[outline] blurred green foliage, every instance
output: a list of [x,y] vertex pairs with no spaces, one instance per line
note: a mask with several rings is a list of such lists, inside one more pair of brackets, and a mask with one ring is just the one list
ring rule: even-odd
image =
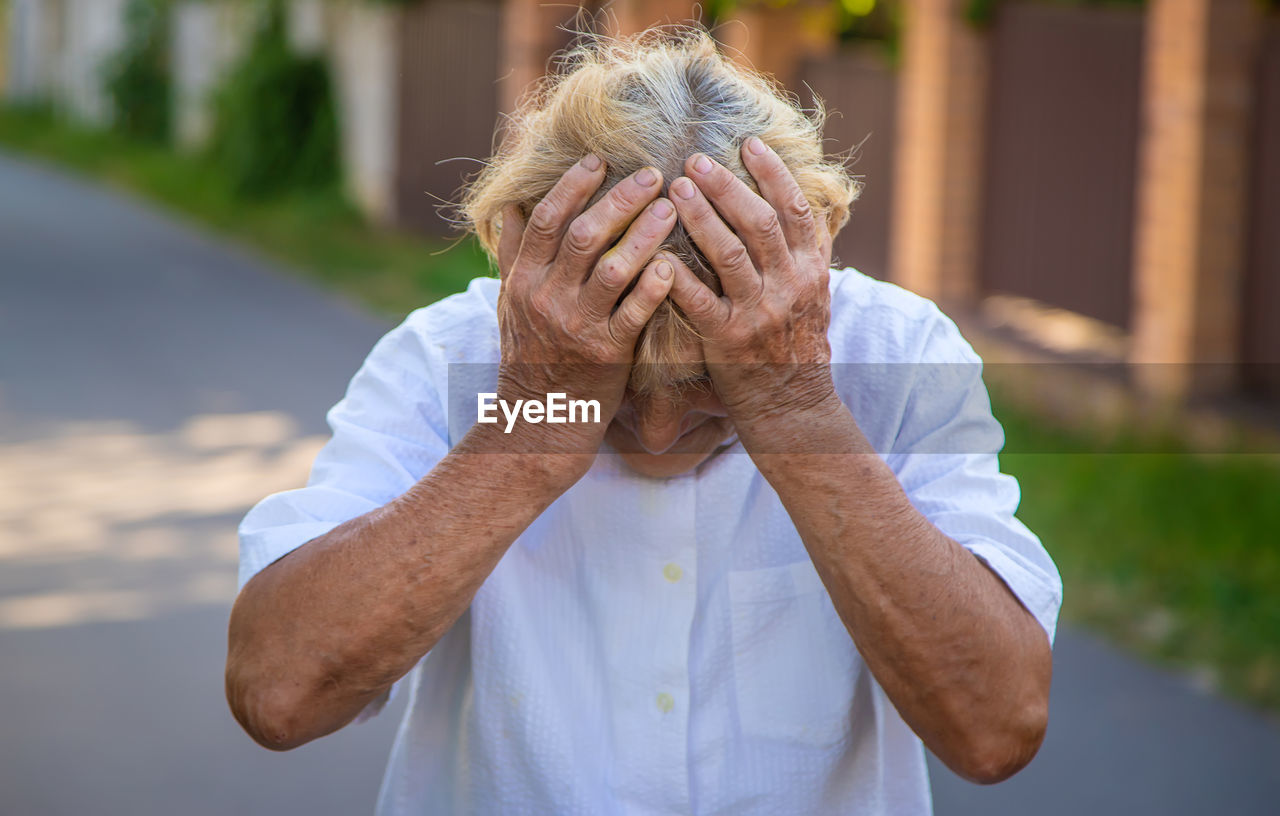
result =
[[260,28],[240,63],[229,72],[216,96],[214,106],[216,122],[210,145],[211,159],[228,175],[233,189],[239,194],[258,198],[286,190],[318,188],[333,184],[339,177],[339,142],[337,118],[328,66],[320,56],[298,56],[289,49],[281,4],[268,3]]
[[1111,433],[1084,429],[1064,430],[1020,407],[1017,400],[992,388],[993,405],[1007,435],[1006,450],[1038,452],[1001,454],[1002,469],[1018,478],[1023,495],[1018,517],[1039,535],[1058,566],[1064,582],[1063,618],[1102,632],[1117,643],[1160,662],[1196,674],[1207,684],[1280,713],[1280,551],[1275,540],[1280,524],[1280,454],[1197,455],[1172,441],[1147,453],[1117,453],[1131,448],[1107,440]]
[[833,5],[835,12],[835,33],[845,40],[864,39],[896,41],[899,35],[902,0],[711,0],[706,5],[707,16],[713,23],[727,19],[738,7],[761,6],[776,8],[793,7],[803,5]]
[[[999,6],[1007,0],[968,0],[964,13],[965,18],[974,25],[984,26],[991,23],[994,19]],[[1144,6],[1148,0],[1020,0],[1020,2],[1038,2],[1044,4],[1079,6]]]
[[[709,19],[720,22],[731,15],[735,9],[745,6],[764,6],[776,8],[792,7],[802,5],[827,4],[836,7],[835,32],[843,40],[874,40],[887,42],[892,56],[897,50],[897,42],[902,33],[904,0],[710,0],[706,6]],[[994,20],[1000,5],[1008,0],[966,0],[961,8],[964,18],[974,25],[985,26]],[[1148,0],[1016,0],[1020,2],[1084,6],[1118,5],[1143,6]],[[1275,6],[1280,0],[1266,0]]]
[[114,127],[131,137],[153,142],[163,142],[169,138],[171,127],[171,90],[169,56],[168,4],[162,0],[130,0],[125,11],[125,38],[123,48],[106,61],[103,67],[104,89],[112,107]]

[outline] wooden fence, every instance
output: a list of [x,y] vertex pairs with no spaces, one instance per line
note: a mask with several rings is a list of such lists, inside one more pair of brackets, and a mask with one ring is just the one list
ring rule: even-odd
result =
[[[1141,9],[1002,2],[987,35],[990,78],[986,111],[979,111],[986,137],[979,207],[979,295],[1009,293],[1077,312],[1123,329],[1132,329],[1135,216],[1143,84],[1144,15]],[[440,209],[478,167],[474,160],[489,155],[511,63],[511,0],[428,0],[403,6],[325,5],[329,12],[313,14],[317,26],[326,23],[345,114],[343,123],[350,182],[366,212],[418,231],[443,235],[451,230]],[[865,187],[834,250],[838,261],[880,278],[890,277],[899,76],[876,49],[848,48],[802,62],[793,88],[807,104],[807,84],[832,110],[826,132],[828,153],[853,151],[851,169]],[[1248,170],[1249,216],[1238,345],[1246,386],[1280,402],[1280,146],[1280,15],[1271,14],[1260,52]],[[102,9],[64,19],[63,8],[85,8],[95,0],[17,0],[9,4],[8,92],[15,98],[51,98],[93,120],[94,100],[74,69],[104,51],[108,27]],[[541,7],[529,20],[549,29],[547,15],[572,12]],[[537,37],[534,51],[565,43]],[[201,28],[213,26],[211,12],[196,20]],[[541,67],[541,56],[525,66],[527,74]],[[180,122],[187,110],[179,93]]]
[[809,61],[802,66],[800,74],[803,84],[796,89],[804,94],[806,84],[825,101],[830,114],[825,133],[828,153],[841,153],[852,150],[850,169],[863,185],[862,193],[854,205],[850,221],[838,237],[833,251],[838,263],[855,267],[867,274],[883,279],[889,275],[889,239],[892,204],[897,88],[897,75],[878,49],[845,49],[832,56]]
[[1251,234],[1245,278],[1242,336],[1242,359],[1245,364],[1245,386],[1280,402],[1280,15],[1272,15],[1268,23],[1258,66],[1259,73],[1255,101],[1253,151],[1251,166]]
[[413,229],[430,234],[445,235],[451,230],[440,205],[452,200],[466,178],[478,169],[475,159],[489,156],[498,110],[499,37],[501,8],[499,0],[436,0],[407,7],[402,21],[399,46],[400,62],[396,172],[396,221]]
[[1074,311],[1127,329],[1132,309],[1131,279],[1140,110],[1143,18],[1140,10],[1120,8],[1087,9],[1019,4],[1002,5],[991,35],[991,76],[980,270],[980,279],[985,292],[1015,294]]

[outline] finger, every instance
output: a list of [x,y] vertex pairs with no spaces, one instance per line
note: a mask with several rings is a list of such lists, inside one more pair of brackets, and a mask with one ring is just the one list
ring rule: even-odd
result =
[[736,231],[762,274],[775,270],[790,268],[791,252],[775,209],[728,169],[702,154],[695,154],[686,161],[686,172],[727,223]]
[[583,311],[596,319],[602,319],[609,316],[622,293],[658,250],[670,234],[676,219],[675,210],[667,199],[659,198],[643,211],[633,222],[617,245],[602,256],[582,290],[579,301]]
[[670,293],[671,298],[693,324],[700,334],[707,336],[713,335],[728,319],[731,307],[692,272],[682,261],[668,253],[661,253],[658,259],[671,264],[675,272]]
[[795,178],[776,152],[757,137],[752,137],[744,143],[741,154],[744,165],[758,185],[762,197],[774,210],[780,222],[786,242],[793,252],[816,249],[819,239],[811,207]]
[[674,269],[669,259],[663,257],[654,259],[642,272],[636,285],[609,319],[609,333],[619,345],[628,348],[633,348],[641,330],[667,296],[672,286]]
[[566,230],[552,278],[576,285],[583,284],[603,252],[618,238],[639,213],[660,194],[662,186],[662,175],[654,168],[643,169],[617,183],[601,199],[572,221]]
[[524,225],[517,206],[511,205],[503,210],[497,251],[497,255],[500,279],[505,281],[513,267],[520,248],[524,229]]
[[567,170],[547,195],[534,207],[524,231],[520,252],[524,259],[539,265],[549,265],[555,258],[561,241],[568,226],[582,211],[605,177],[604,163],[595,155],[589,155]]
[[727,226],[696,185],[683,176],[671,184],[671,199],[675,205],[681,222],[719,277],[725,294],[736,302],[749,303],[759,296],[762,286],[762,280],[745,245]]
[[817,227],[818,247],[818,254],[829,269],[831,265],[833,250],[833,237],[826,223],[824,222]]

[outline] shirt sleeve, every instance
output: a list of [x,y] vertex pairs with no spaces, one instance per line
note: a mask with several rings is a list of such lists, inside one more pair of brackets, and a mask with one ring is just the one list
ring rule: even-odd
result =
[[1003,430],[992,414],[989,396],[982,379],[982,362],[949,319],[937,311],[925,339],[920,362],[914,365],[904,416],[888,460],[913,505],[940,530],[990,566],[1041,625],[1052,644],[1063,595],[1059,571],[1040,541],[1015,515],[1020,502],[1020,489],[1015,477],[1000,472],[998,454],[1004,443]]
[[[443,364],[430,358],[431,346],[412,325],[414,315],[380,339],[350,382],[344,397],[326,414],[332,435],[315,459],[306,487],[271,494],[252,508],[239,525],[239,585],[241,589],[253,576],[273,562],[342,523],[382,506],[406,491],[432,469],[448,452],[448,432],[442,396]],[[390,692],[370,705],[356,720],[361,721],[377,713],[391,697]]]

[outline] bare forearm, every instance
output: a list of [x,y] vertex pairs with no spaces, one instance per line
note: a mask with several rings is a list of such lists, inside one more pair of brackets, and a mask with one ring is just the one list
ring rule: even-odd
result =
[[459,618],[515,538],[577,477],[558,457],[527,454],[472,453],[471,436],[415,486],[388,505],[344,523],[268,567],[247,583],[233,607],[229,633],[227,693],[233,712],[254,738],[269,748],[288,749],[341,728],[415,664]]
[[[462,614],[515,538],[553,501],[585,473],[624,394],[639,333],[670,292],[670,268],[650,261],[675,223],[674,209],[660,197],[661,175],[649,167],[612,186],[595,205],[587,206],[608,175],[601,158],[589,155],[569,169],[531,213],[527,232],[517,207],[506,208],[497,259],[502,282],[496,315],[501,355],[496,386],[498,394],[585,394],[604,407],[600,421],[506,436],[493,425],[479,425],[421,482],[386,506],[340,526],[263,570],[245,586],[232,611],[227,677],[227,696],[237,718],[262,745],[291,748],[342,727],[425,655]],[[541,451],[537,454],[510,454],[503,450]]]
[[871,671],[904,718],[935,753],[957,772],[976,781],[999,781],[1027,763],[1039,745],[1045,722],[1051,657],[1043,630],[996,575],[964,548],[940,532],[912,506],[891,470],[869,446],[847,409],[829,407],[760,441],[760,449],[800,451],[752,455],[785,504],[838,611]]

